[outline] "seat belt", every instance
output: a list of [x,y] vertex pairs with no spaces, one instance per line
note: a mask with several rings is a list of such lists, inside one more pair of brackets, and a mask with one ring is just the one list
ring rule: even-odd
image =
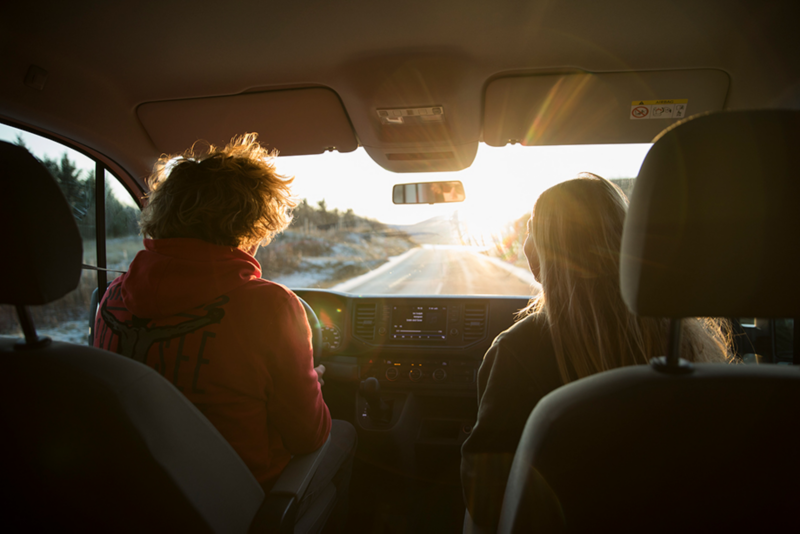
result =
[[82,269],[87,270],[99,271],[104,272],[111,272],[124,274],[128,271],[115,270],[103,268],[98,267],[86,264],[82,264]]

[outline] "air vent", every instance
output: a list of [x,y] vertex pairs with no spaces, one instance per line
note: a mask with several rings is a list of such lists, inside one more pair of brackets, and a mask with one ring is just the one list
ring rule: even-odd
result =
[[365,340],[373,340],[375,335],[376,315],[376,304],[359,304],[356,306],[355,327],[355,336]]
[[485,336],[486,324],[486,312],[487,310],[485,305],[466,305],[464,313],[464,341],[473,341],[481,339]]

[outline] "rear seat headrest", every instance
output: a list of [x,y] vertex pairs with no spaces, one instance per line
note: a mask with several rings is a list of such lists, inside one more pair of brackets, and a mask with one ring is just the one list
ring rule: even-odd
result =
[[797,250],[800,237],[800,173],[798,169],[800,150],[800,112],[786,109],[716,113],[697,117],[677,124],[659,136],[645,159],[636,182],[624,228],[620,273],[623,298],[631,310],[639,315],[670,317],[707,316],[738,317],[744,316],[791,317],[800,315],[800,255]]
[[0,141],[0,223],[2,258],[0,262],[0,303],[16,305],[39,305],[51,302],[65,295],[77,287],[81,276],[82,243],[78,228],[68,203],[52,175],[25,148]]

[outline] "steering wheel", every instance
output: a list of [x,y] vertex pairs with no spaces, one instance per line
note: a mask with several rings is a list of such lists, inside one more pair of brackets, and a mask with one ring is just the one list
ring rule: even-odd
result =
[[298,298],[305,310],[308,322],[311,329],[312,341],[312,346],[313,364],[315,368],[319,365],[323,346],[323,341],[322,326],[316,314],[304,299],[298,296]]

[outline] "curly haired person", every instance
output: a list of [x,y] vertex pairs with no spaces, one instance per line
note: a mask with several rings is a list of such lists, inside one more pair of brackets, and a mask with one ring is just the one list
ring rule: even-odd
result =
[[291,209],[297,205],[290,188],[292,180],[277,173],[274,154],[261,147],[254,133],[234,138],[226,147],[187,152],[179,156],[162,156],[148,180],[150,192],[141,220],[145,249],[137,254],[127,273],[112,281],[103,298],[95,322],[95,346],[133,358],[157,370],[195,404],[236,451],[267,492],[294,454],[313,452],[331,436],[331,445],[303,500],[313,501],[316,491],[333,481],[341,498],[346,494],[356,437],[351,424],[332,420],[320,389],[324,367],[313,368],[311,333],[303,306],[296,295],[284,286],[261,278],[261,266],[254,256],[259,246],[265,246],[291,223]]

